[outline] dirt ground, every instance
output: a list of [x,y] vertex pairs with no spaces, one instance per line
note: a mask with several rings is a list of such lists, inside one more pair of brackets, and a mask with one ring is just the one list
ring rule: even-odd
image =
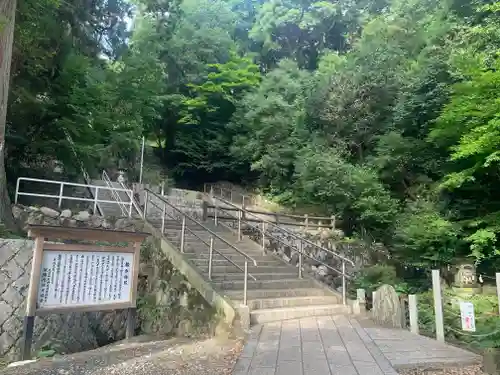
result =
[[400,370],[397,372],[401,375],[483,375],[485,374],[482,370],[480,365],[475,365],[473,366],[469,366],[460,368],[456,367],[452,368],[434,369],[426,369],[422,368],[418,369],[410,369]]
[[230,375],[240,352],[242,348],[242,342],[239,340],[223,338],[216,338],[196,340],[184,339],[174,339],[159,341],[154,341],[146,337],[138,337],[130,342],[121,342],[91,351],[45,359],[22,366],[5,368],[0,370],[0,375],[158,375],[162,374],[175,375]]

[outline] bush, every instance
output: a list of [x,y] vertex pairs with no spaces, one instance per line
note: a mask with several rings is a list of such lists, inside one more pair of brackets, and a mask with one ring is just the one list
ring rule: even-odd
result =
[[406,294],[409,286],[398,277],[395,267],[388,265],[374,265],[362,269],[356,274],[351,284],[353,294],[355,294],[355,290],[359,288],[365,289],[368,296],[371,296],[371,293],[384,284],[392,285],[398,293]]
[[[498,315],[498,301],[497,296],[475,295],[464,298],[451,291],[445,291],[443,294],[443,308],[445,337],[448,342],[459,344],[472,349],[496,348],[500,347],[500,319]],[[430,336],[435,336],[435,328],[434,307],[432,291],[423,293],[418,296],[419,323],[420,330],[422,334]],[[461,328],[460,306],[459,305],[460,300],[465,300],[474,304],[476,332],[463,332]]]

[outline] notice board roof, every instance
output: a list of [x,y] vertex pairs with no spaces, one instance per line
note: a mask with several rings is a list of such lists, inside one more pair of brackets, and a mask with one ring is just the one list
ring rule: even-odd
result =
[[141,242],[151,234],[144,232],[136,232],[112,230],[88,228],[62,227],[60,226],[35,225],[28,225],[28,236],[33,238],[38,237],[57,239],[71,239],[116,242]]

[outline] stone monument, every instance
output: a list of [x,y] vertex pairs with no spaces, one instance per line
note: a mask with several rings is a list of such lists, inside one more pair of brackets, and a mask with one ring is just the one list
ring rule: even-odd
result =
[[372,311],[372,319],[383,326],[387,326],[395,328],[402,328],[402,310],[399,298],[394,288],[390,285],[384,284],[374,292],[374,301]]
[[476,271],[475,265],[468,261],[464,261],[457,264],[453,287],[454,291],[460,293],[471,294],[480,293],[481,289],[477,282]]

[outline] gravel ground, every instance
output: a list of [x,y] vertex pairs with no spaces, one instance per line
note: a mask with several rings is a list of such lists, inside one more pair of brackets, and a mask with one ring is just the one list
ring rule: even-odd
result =
[[473,366],[469,366],[460,368],[458,367],[451,367],[440,369],[427,369],[423,368],[417,369],[407,369],[397,371],[401,375],[483,375],[485,374],[482,370],[480,365],[475,365]]
[[240,352],[242,348],[242,342],[238,340],[213,338],[204,340],[174,339],[162,341],[149,341],[145,338],[134,338],[133,342],[119,343],[87,352],[41,360],[27,365],[0,370],[0,375],[126,375],[230,375]]

